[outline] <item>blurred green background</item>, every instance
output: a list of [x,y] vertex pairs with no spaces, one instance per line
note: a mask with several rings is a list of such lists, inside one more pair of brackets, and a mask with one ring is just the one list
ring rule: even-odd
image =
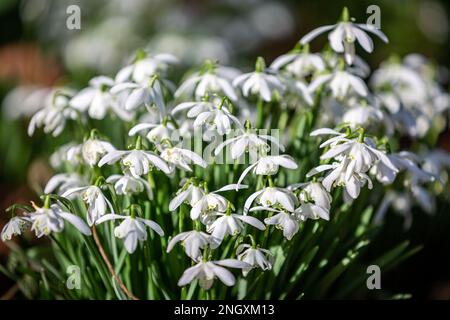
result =
[[[316,27],[336,22],[344,5],[349,7],[351,16],[364,23],[368,17],[367,7],[375,4],[381,9],[381,27],[391,41],[387,45],[375,39],[375,51],[371,55],[359,52],[374,69],[383,60],[394,54],[401,56],[413,52],[421,53],[443,67],[440,74],[448,88],[449,68],[450,2],[436,0],[356,1],[326,1],[196,0],[94,0],[0,0],[0,99],[2,107],[0,115],[0,227],[6,218],[2,211],[13,202],[28,202],[52,174],[45,157],[64,141],[38,134],[32,138],[26,136],[27,119],[39,105],[32,104],[39,99],[25,99],[27,90],[62,85],[81,89],[92,76],[100,74],[113,75],[127,60],[137,48],[148,48],[154,52],[172,52],[184,62],[177,71],[180,75],[189,66],[201,63],[206,58],[216,58],[223,64],[251,70],[256,56],[263,56],[269,62],[279,55],[291,49],[302,35]],[[389,214],[383,238],[378,239],[374,250],[379,251],[404,239],[410,239],[413,244],[424,244],[424,249],[381,280],[383,289],[394,292],[407,292],[418,298],[433,298],[450,299],[450,238],[447,233],[450,228],[449,207],[439,206],[442,210],[433,217],[420,213],[415,214],[414,224],[409,231],[403,233],[401,218]],[[67,9],[71,5],[78,5],[81,10],[81,30],[66,29]],[[440,139],[440,145],[450,151],[449,134],[445,132]],[[326,41],[326,37],[321,37],[312,44],[312,50],[319,50]],[[0,278],[0,296],[11,284],[6,279]],[[0,243],[0,254],[3,259],[7,253],[7,248]],[[21,88],[13,94],[8,94],[12,88]]]

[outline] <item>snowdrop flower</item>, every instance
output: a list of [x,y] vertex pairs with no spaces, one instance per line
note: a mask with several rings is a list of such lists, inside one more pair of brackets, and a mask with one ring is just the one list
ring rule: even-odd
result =
[[366,172],[378,161],[382,162],[386,166],[395,171],[399,171],[392,163],[385,153],[376,149],[368,144],[354,140],[349,140],[346,142],[332,146],[331,146],[329,150],[320,157],[323,160],[334,158],[338,159],[339,156],[346,155],[350,161],[348,169],[349,172]]
[[134,63],[126,66],[119,71],[116,76],[115,81],[118,83],[133,81],[137,83],[142,83],[148,80],[153,76],[162,72],[166,71],[170,65],[176,64],[179,62],[177,58],[171,54],[165,53],[157,54],[152,56],[147,53],[143,51],[137,51],[137,58]]
[[14,235],[21,235],[24,230],[30,227],[30,221],[28,217],[23,216],[17,216],[13,217],[6,223],[2,229],[1,234],[1,239],[4,243],[6,241],[11,240]]
[[415,200],[410,192],[399,192],[392,190],[388,190],[382,200],[380,205],[377,210],[375,214],[374,221],[375,224],[380,224],[384,218],[390,206],[398,213],[403,216],[404,220],[403,226],[404,230],[409,229],[412,225],[413,220],[412,209]]
[[227,108],[221,107],[207,110],[195,110],[199,113],[193,112],[189,113],[187,116],[196,117],[193,124],[194,128],[200,127],[206,124],[208,127],[208,129],[215,129],[219,135],[223,135],[228,134],[231,130],[231,124],[234,123],[240,127],[240,121],[234,116],[231,113]]
[[96,165],[103,156],[107,153],[116,150],[112,145],[108,142],[93,138],[90,138],[83,143],[81,148],[81,152],[83,159],[88,165],[92,167]]
[[236,253],[238,260],[248,263],[250,267],[241,269],[244,277],[254,268],[258,267],[264,271],[272,269],[273,261],[273,255],[269,250],[260,248],[255,248],[247,244],[242,244],[238,246]]
[[310,134],[310,136],[314,137],[324,135],[331,135],[335,137],[330,138],[325,142],[320,145],[321,148],[328,145],[334,144],[338,141],[347,136],[347,134],[346,133],[342,133],[333,129],[327,128],[318,128],[320,129],[313,130]]
[[73,166],[78,166],[83,164],[82,149],[82,145],[71,142],[60,147],[51,155],[50,159],[50,163],[53,168],[60,168],[63,164],[68,163]]
[[283,211],[267,207],[255,207],[250,210],[251,212],[261,210],[266,211],[270,211],[276,213],[276,214],[270,217],[264,219],[264,223],[267,225],[273,225],[277,228],[283,231],[283,235],[287,240],[291,240],[296,233],[297,233],[299,229],[299,225],[297,216],[295,212],[291,212]]
[[450,166],[450,154],[446,151],[442,149],[435,149],[437,150],[428,151],[423,158],[423,162],[422,169],[439,178],[439,180],[444,184],[448,179],[448,175],[446,171]]
[[173,126],[167,123],[158,124],[144,123],[140,123],[131,128],[129,132],[129,136],[133,136],[140,132],[145,130],[149,130],[147,134],[146,133],[146,138],[151,142],[158,144],[167,139],[171,139],[171,133],[174,129]]
[[403,216],[404,220],[403,228],[406,230],[412,226],[413,218],[413,214],[412,209],[415,204],[419,205],[423,211],[429,214],[433,213],[435,209],[436,203],[435,199],[431,193],[423,187],[417,186],[412,186],[411,190],[404,192],[398,192],[393,190],[389,190],[384,197],[375,215],[374,223],[380,223],[384,218],[390,206],[398,213]]
[[55,193],[56,190],[57,194],[61,195],[70,189],[77,188],[89,184],[86,178],[76,173],[61,173],[55,175],[50,178],[46,185],[44,189],[45,194]]
[[[359,56],[355,54],[352,65],[347,65],[346,70],[355,75],[361,78],[365,78],[369,76],[371,71],[370,66]],[[341,55],[334,52],[327,51],[321,54],[328,68],[329,69],[333,70],[341,68],[341,70],[344,66],[345,59],[343,60]]]
[[346,71],[342,70],[338,70],[331,73],[316,76],[309,86],[309,90],[312,92],[316,91],[322,84],[327,84],[331,90],[333,96],[337,99],[342,100],[352,92],[356,92],[359,96],[366,97],[368,93],[368,89],[366,85],[362,79]]
[[230,79],[238,73],[234,69],[214,65],[214,63],[208,60],[205,64],[203,71],[196,73],[188,79],[182,83],[175,93],[175,97],[178,98],[183,94],[187,94],[193,96],[197,99],[202,99],[206,94],[213,95],[214,93],[228,97],[231,101],[237,101],[237,95],[233,87],[230,82]]
[[250,267],[247,263],[234,259],[223,259],[225,260],[213,261],[199,261],[196,265],[185,270],[178,282],[178,286],[184,286],[191,282],[195,279],[199,279],[199,284],[202,288],[206,290],[210,289],[213,283],[215,278],[219,278],[221,282],[228,286],[233,286],[235,283],[235,278],[232,273],[223,267],[239,268],[241,269]]
[[308,182],[306,183],[295,184],[288,187],[288,189],[296,189],[299,187],[303,188],[299,194],[299,199],[301,203],[300,207],[295,210],[300,220],[315,219],[321,218],[329,221],[329,212],[331,208],[331,204],[332,198],[328,191],[324,187],[321,182]]
[[229,213],[215,213],[216,220],[207,226],[207,230],[215,240],[217,238],[217,242],[210,247],[216,248],[222,241],[226,235],[234,236],[240,233],[244,228],[244,223],[252,226],[260,230],[265,230],[264,224],[256,218],[246,215],[235,214]]
[[313,97],[312,99],[311,93],[307,85],[302,81],[295,79],[291,77],[283,77],[280,79],[285,87],[285,93],[291,93],[295,96],[293,97],[298,97],[308,105],[311,106],[314,104]]
[[96,186],[89,186],[83,187],[70,189],[63,193],[61,197],[67,197],[73,194],[80,194],[82,199],[87,205],[87,222],[91,227],[95,222],[98,219],[109,211],[114,212],[112,205],[108,199],[104,195],[100,187]]
[[163,88],[173,88],[173,85],[170,81],[154,76],[149,80],[142,83],[127,82],[119,83],[113,86],[110,91],[113,95],[125,94],[127,98],[124,98],[124,109],[127,111],[131,111],[135,110],[139,107],[144,105],[149,108],[154,105],[158,108],[161,114],[165,114],[165,106]]
[[344,53],[346,62],[351,65],[355,55],[355,42],[357,41],[365,51],[369,53],[373,51],[373,42],[366,32],[374,33],[387,44],[388,40],[384,33],[373,26],[369,24],[356,24],[349,21],[349,14],[347,8],[344,8],[343,15],[343,21],[334,25],[329,25],[320,27],[312,31],[303,37],[299,42],[303,45],[308,43],[322,33],[333,30],[328,36],[331,48],[338,53]]
[[280,143],[279,139],[269,135],[260,135],[250,130],[241,130],[242,134],[236,137],[227,140],[221,143],[215,148],[214,153],[216,157],[226,146],[231,145],[230,149],[231,151],[231,158],[234,159],[241,157],[244,152],[257,153],[261,150],[265,152],[269,151],[270,149],[268,142],[273,143],[280,151],[284,152],[284,146]]
[[346,156],[344,156],[340,163],[336,162],[331,164],[320,165],[308,172],[306,176],[310,177],[318,173],[326,171],[330,171],[325,177],[322,182],[323,186],[330,193],[333,186],[344,186],[344,198],[348,203],[352,199],[356,199],[359,195],[361,187],[368,183],[368,188],[372,190],[372,182],[367,173],[355,171],[353,166],[349,167],[350,159]]
[[220,99],[215,99],[211,102],[206,101],[198,102],[186,102],[178,105],[172,110],[172,114],[175,114],[183,110],[190,109],[186,115],[190,118],[196,118],[193,124],[194,128],[200,127],[205,124],[211,128],[215,128],[220,135],[228,134],[231,130],[231,124],[234,123],[240,127],[242,127],[239,120],[230,112],[226,102],[226,98]]
[[77,112],[68,105],[73,92],[66,89],[56,89],[49,96],[44,107],[35,113],[31,119],[28,128],[28,135],[32,136],[37,128],[43,127],[44,133],[48,134],[51,133],[55,137],[59,135],[64,129],[68,119],[77,119]]
[[67,146],[65,157],[65,161],[75,166],[83,164],[82,148],[82,144],[73,144]]
[[434,180],[434,176],[431,174],[421,169],[418,165],[420,161],[418,156],[410,152],[404,151],[398,153],[394,153],[387,155],[390,160],[398,170],[396,172],[382,162],[377,163],[375,167],[372,170],[378,181],[384,184],[391,184],[395,179],[400,169],[401,170],[406,170],[411,177],[411,181],[412,185],[416,185],[419,183],[429,182]]
[[144,179],[140,177],[134,177],[128,174],[122,175],[112,175],[107,178],[105,182],[114,184],[115,192],[119,195],[125,195],[136,194],[141,193],[145,191],[149,199],[153,199],[153,193],[151,188],[148,182]]
[[298,201],[296,197],[293,192],[289,190],[284,188],[272,187],[267,187],[255,192],[249,196],[245,202],[244,207],[244,214],[247,213],[252,203],[256,200],[257,203],[264,207],[280,206],[285,209],[289,211],[294,211],[296,205]]
[[278,71],[283,68],[285,70],[290,74],[298,78],[302,79],[312,74],[323,71],[325,68],[325,64],[322,57],[318,54],[313,54],[308,52],[308,50],[302,51],[297,50],[297,53],[294,49],[294,52],[282,55],[275,59],[270,66],[270,68]]
[[22,85],[18,85],[7,93],[2,101],[3,113],[6,119],[14,120],[23,117],[30,117],[40,109],[46,102],[52,90],[51,88],[34,85]]
[[167,252],[170,252],[177,243],[181,242],[184,247],[186,255],[190,257],[194,261],[198,262],[202,257],[201,249],[204,249],[214,241],[212,237],[208,234],[200,231],[193,230],[193,231],[182,232],[171,239],[168,244],[167,248]]
[[59,205],[53,204],[48,208],[42,207],[38,207],[33,204],[35,211],[29,214],[29,218],[32,224],[31,230],[35,232],[36,237],[40,238],[45,235],[47,236],[53,232],[57,233],[63,231],[64,227],[64,221],[66,221],[73,225],[75,228],[83,234],[89,236],[91,235],[91,231],[84,221],[79,217],[75,215],[68,212],[63,211]]
[[359,129],[359,136],[356,138],[350,139],[337,132],[332,133],[332,130],[328,129],[317,129],[310,134],[314,136],[322,134],[332,134],[336,136],[322,143],[320,147],[330,146],[329,150],[322,155],[319,159],[324,160],[333,158],[338,159],[343,156],[347,156],[349,163],[348,167],[346,168],[348,176],[353,172],[359,173],[362,172],[366,172],[378,161],[382,162],[382,163],[394,171],[398,171],[384,152],[376,149],[372,140],[364,137],[364,131]]
[[264,101],[268,102],[272,101],[272,92],[277,91],[281,93],[284,91],[284,86],[279,79],[275,76],[264,72],[265,64],[263,58],[259,57],[256,63],[256,71],[254,72],[244,74],[239,76],[233,80],[233,86],[238,87],[242,87],[242,92],[245,97],[247,97],[250,95],[257,95],[261,97]]
[[274,156],[264,156],[259,159],[254,163],[245,169],[242,173],[236,185],[239,186],[247,174],[252,170],[254,175],[275,175],[278,171],[280,166],[285,168],[294,170],[298,168],[298,167],[293,158],[287,155],[278,155]]
[[436,117],[450,106],[448,94],[443,91],[440,86],[433,77],[429,75],[429,71],[422,75],[422,71],[410,66],[405,57],[404,63],[400,63],[392,59],[386,63],[383,63],[379,69],[375,71],[371,78],[370,84],[376,92],[379,98],[392,115],[392,117],[401,131],[412,137],[423,137],[433,125],[438,126],[443,126],[442,121]]
[[178,192],[176,196],[170,201],[169,206],[169,211],[174,211],[184,202],[186,202],[192,206],[194,206],[198,201],[202,199],[205,194],[204,190],[200,187],[195,185],[192,183],[186,183]]
[[379,109],[369,105],[362,105],[353,107],[345,112],[342,118],[342,122],[347,124],[353,129],[360,127],[367,127],[374,122],[381,123],[385,118],[382,111]]
[[150,171],[152,166],[154,166],[164,172],[164,173],[169,174],[170,170],[167,164],[158,156],[150,151],[146,151],[136,149],[132,150],[118,150],[112,151],[108,153],[99,161],[98,166],[101,167],[105,164],[109,164],[110,165],[120,160],[122,165],[127,168],[133,177],[137,178],[142,175],[146,174]]
[[174,170],[175,166],[189,172],[192,172],[192,168],[189,165],[191,162],[203,168],[207,168],[207,163],[203,159],[203,158],[194,152],[189,150],[176,147],[167,147],[160,154],[161,158],[165,160],[169,165],[170,172]]
[[299,200],[303,203],[308,202],[312,202],[317,205],[328,210],[331,208],[331,204],[332,198],[328,191],[324,187],[321,182],[315,182],[313,181],[311,182],[296,184],[289,186],[288,189],[296,189],[300,186],[302,189],[299,194]]
[[123,120],[127,121],[131,120],[131,115],[120,108],[118,101],[115,96],[110,93],[109,89],[115,84],[113,79],[103,76],[99,76],[90,80],[89,87],[82,90],[70,100],[70,104],[73,108],[83,112],[87,111],[89,116],[94,119],[104,119],[108,111],[111,110]]
[[249,186],[243,185],[229,184],[215,191],[211,192],[205,192],[201,197],[192,207],[190,214],[191,219],[194,220],[198,219],[202,215],[204,215],[213,212],[225,212],[229,205],[229,201],[225,198],[217,193],[226,191],[244,189]]
[[312,219],[315,220],[320,218],[328,221],[329,219],[329,213],[330,215],[329,209],[326,209],[320,206],[313,203],[307,202],[302,202],[299,208],[296,209],[297,216],[298,216],[301,221],[304,221],[308,219]]
[[107,214],[102,217],[96,221],[96,225],[103,223],[107,221],[121,219],[119,220],[123,220],[119,226],[115,227],[114,232],[116,238],[123,239],[125,248],[129,254],[133,253],[136,249],[138,242],[141,242],[147,240],[147,232],[145,228],[147,226],[149,227],[159,235],[162,237],[164,234],[164,232],[158,224],[154,221],[137,217],[130,216],[126,216],[114,214]]
[[427,87],[425,81],[417,72],[410,68],[401,64],[392,62],[384,62],[372,75],[370,81],[371,87],[375,90],[382,101],[391,113],[395,113],[399,111],[402,105],[409,108],[419,103],[424,103],[427,96]]

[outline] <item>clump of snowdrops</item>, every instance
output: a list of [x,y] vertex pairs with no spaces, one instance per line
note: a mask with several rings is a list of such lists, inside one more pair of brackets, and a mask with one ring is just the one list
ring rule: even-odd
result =
[[[447,173],[450,161],[449,154],[434,148],[438,134],[445,128],[450,96],[439,86],[435,67],[420,55],[389,59],[370,75],[369,66],[355,53],[361,49],[370,53],[374,48],[373,36],[388,44],[387,36],[373,26],[351,22],[346,8],[337,24],[318,28],[303,37],[293,50],[279,57],[267,66],[263,58],[257,58],[254,70],[246,73],[210,60],[187,74],[177,86],[168,77],[180,61],[170,54],[151,54],[142,50],[113,77],[99,76],[92,79],[87,87],[78,92],[69,88],[55,88],[29,123],[28,133],[31,137],[38,129],[54,137],[67,135],[68,140],[49,159],[57,173],[48,181],[38,203],[14,205],[8,209],[11,219],[1,232],[3,242],[30,229],[38,237],[49,237],[52,246],[25,252],[11,242],[13,261],[1,270],[17,280],[25,295],[52,298],[142,299],[277,298],[326,297],[345,297],[357,288],[365,286],[365,266],[358,258],[377,234],[386,212],[396,211],[405,216],[405,229],[412,224],[411,208],[417,204],[431,214],[435,209],[435,196],[446,195]],[[373,261],[386,270],[416,251],[405,241]],[[74,266],[79,268],[80,282],[75,291],[67,283],[67,270]],[[320,52],[310,52],[309,43],[328,33],[329,44]],[[413,142],[405,150],[399,139],[406,137]]]

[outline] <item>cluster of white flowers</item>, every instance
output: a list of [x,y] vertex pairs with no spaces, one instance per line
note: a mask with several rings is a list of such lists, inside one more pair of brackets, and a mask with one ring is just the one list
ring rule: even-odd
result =
[[[93,78],[87,88],[75,93],[56,90],[47,105],[33,116],[28,131],[31,136],[38,126],[55,136],[61,134],[69,118],[86,125],[90,119],[101,120],[110,116],[127,124],[129,147],[113,145],[93,130],[83,142],[67,144],[52,156],[51,163],[55,168],[69,171],[56,174],[45,187],[45,193],[54,193],[71,200],[79,197],[85,204],[87,225],[77,214],[67,212],[58,201],[12,219],[2,231],[2,240],[8,240],[29,225],[38,237],[63,230],[65,219],[85,235],[91,234],[91,228],[108,221],[123,220],[114,230],[114,236],[123,240],[125,249],[132,254],[140,243],[147,241],[147,226],[163,238],[165,232],[170,237],[165,251],[170,255],[179,242],[194,265],[184,272],[178,282],[181,287],[198,278],[201,287],[208,290],[216,277],[227,286],[235,285],[235,277],[225,267],[240,268],[245,277],[255,267],[263,271],[272,269],[273,253],[255,240],[259,230],[269,235],[275,225],[289,241],[297,234],[301,224],[310,219],[330,220],[333,216],[332,197],[336,188],[342,188],[344,201],[349,204],[359,197],[364,187],[372,188],[374,177],[383,185],[393,183],[400,172],[407,172],[404,184],[413,195],[421,199],[432,196],[426,189],[426,184],[440,178],[450,163],[448,154],[427,153],[425,159],[408,152],[391,152],[388,141],[395,133],[422,136],[428,132],[438,115],[449,107],[449,99],[426,69],[426,63],[409,57],[404,64],[390,63],[375,72],[370,82],[371,91],[363,79],[368,73],[368,66],[354,53],[357,41],[367,53],[373,50],[373,42],[366,32],[371,32],[387,42],[386,35],[371,26],[351,22],[345,9],[342,20],[335,25],[318,28],[302,38],[293,51],[278,58],[267,68],[262,58],[257,58],[255,71],[243,74],[233,68],[221,66],[209,60],[197,71],[186,77],[178,88],[167,78],[169,68],[177,63],[177,59],[169,54],[152,55],[139,51],[134,61],[120,70],[114,78],[103,76]],[[298,172],[303,160],[283,152],[292,150],[293,141],[283,134],[284,144],[274,135],[258,133],[258,129],[277,126],[282,121],[274,113],[292,114],[292,110],[313,110],[320,128],[309,133],[313,142],[319,136],[329,137],[319,145],[324,151],[303,180],[287,186],[285,177],[290,172]],[[168,178],[179,187],[167,207],[161,208],[162,214],[177,212],[180,229],[171,233],[154,221],[141,208],[140,198],[161,206],[155,194],[166,183]],[[185,147],[175,137],[175,131],[183,138],[201,129],[203,142],[216,141],[211,160]],[[328,39],[334,52],[310,53],[308,43],[319,34],[330,30]],[[234,258],[218,260],[220,248],[231,241],[236,242]],[[230,192],[234,200],[250,187],[241,183],[245,181],[256,187],[244,201],[231,201],[221,193]],[[210,177],[216,168],[223,168],[219,175],[226,184],[221,187]],[[232,162],[219,167],[220,159],[229,149]],[[239,165],[248,157],[251,161],[241,172]],[[207,185],[214,185],[218,190],[210,191]],[[385,202],[392,202],[393,197],[388,194]],[[277,106],[281,109],[271,113],[270,109]],[[243,243],[248,237],[252,244]],[[230,138],[232,130],[238,134]]]

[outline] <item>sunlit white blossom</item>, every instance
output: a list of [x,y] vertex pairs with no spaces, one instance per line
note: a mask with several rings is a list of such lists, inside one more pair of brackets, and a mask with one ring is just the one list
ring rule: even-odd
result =
[[171,54],[166,53],[162,53],[153,55],[143,52],[138,52],[139,57],[135,61],[135,62],[120,69],[115,78],[115,81],[118,83],[133,81],[137,83],[141,83],[146,81],[156,74],[158,74],[167,70],[169,66],[178,63],[178,59]]
[[264,219],[264,223],[267,225],[273,225],[277,228],[283,231],[283,235],[287,240],[291,240],[296,233],[298,232],[299,228],[299,220],[295,211],[293,212],[281,211],[276,209],[264,207],[255,207],[249,210],[252,212],[260,210],[272,212],[276,214]]
[[158,108],[161,114],[165,114],[166,105],[164,99],[164,95],[163,88],[173,88],[173,85],[170,81],[156,77],[153,78],[143,83],[125,82],[114,85],[109,92],[114,95],[125,94],[127,98],[124,98],[124,104],[123,108],[127,111],[132,111],[142,106],[150,107],[155,106]]
[[147,235],[146,227],[149,227],[159,235],[164,237],[164,232],[158,224],[154,221],[137,217],[128,216],[113,214],[107,214],[102,217],[96,221],[96,224],[100,224],[107,221],[116,220],[123,220],[119,226],[115,227],[114,232],[116,238],[123,239],[125,248],[127,252],[131,254],[136,250],[138,243],[147,240]]
[[21,235],[24,230],[28,229],[31,225],[30,220],[28,217],[24,216],[15,216],[10,219],[3,227],[1,233],[1,240],[4,242],[12,239],[13,236],[17,235]]
[[88,236],[91,235],[91,231],[85,222],[79,217],[71,213],[62,210],[62,209],[59,205],[53,204],[50,208],[40,207],[34,206],[35,211],[30,213],[28,217],[32,223],[31,230],[35,232],[36,237],[47,236],[54,232],[57,233],[63,231],[64,227],[64,222],[67,221],[83,234]]
[[28,135],[31,136],[34,134],[36,128],[40,128],[43,127],[44,133],[51,134],[56,137],[64,130],[67,120],[78,118],[77,111],[69,106],[69,101],[73,93],[71,90],[63,89],[55,89],[46,100],[45,106],[33,115],[28,126]]
[[231,126],[233,123],[240,127],[242,126],[237,118],[230,112],[224,99],[216,99],[210,102],[206,101],[198,102],[184,102],[177,106],[172,111],[172,115],[184,110],[190,109],[186,115],[190,118],[195,118],[193,125],[196,128],[205,125],[215,129],[221,135],[228,134],[231,130]]
[[320,165],[310,171],[307,175],[308,178],[314,175],[325,171],[329,171],[328,173],[322,181],[323,186],[330,193],[333,187],[342,186],[344,187],[344,197],[348,203],[351,199],[355,199],[359,196],[361,188],[367,183],[370,190],[372,187],[372,182],[370,178],[366,173],[355,171],[353,166],[349,168],[350,159],[346,156],[339,162],[335,162],[331,164]]
[[114,212],[111,202],[106,198],[101,189],[97,186],[87,186],[85,187],[74,188],[68,190],[62,194],[63,197],[67,197],[73,194],[80,194],[82,200],[86,203],[87,207],[87,222],[91,227],[95,222],[95,221],[108,212]]
[[281,94],[284,90],[284,86],[278,78],[274,75],[264,72],[264,61],[259,63],[263,65],[258,68],[258,64],[259,60],[257,62],[257,70],[254,72],[244,74],[239,76],[233,80],[233,86],[242,88],[242,93],[246,98],[250,95],[256,95],[261,97],[264,101],[268,102],[272,101],[272,92],[277,91]]
[[104,76],[101,76],[90,79],[89,86],[78,93],[70,100],[70,105],[74,108],[82,112],[86,111],[91,118],[100,120],[104,118],[109,110],[113,111],[117,116],[126,121],[131,121],[132,115],[123,110],[120,105],[118,99],[108,90],[115,84],[113,79]]
[[219,280],[228,286],[233,286],[236,280],[233,274],[224,267],[238,268],[242,269],[251,267],[247,263],[234,259],[223,259],[225,260],[213,261],[201,261],[192,267],[186,269],[181,277],[178,282],[178,286],[184,286],[191,282],[195,279],[199,279],[199,284],[202,288],[206,290],[210,289],[213,283],[215,278],[219,278]]
[[167,174],[169,174],[170,170],[166,162],[157,155],[149,151],[139,150],[134,149],[126,151],[124,150],[118,150],[112,151],[107,154],[99,161],[98,166],[102,167],[103,165],[108,164],[110,165],[120,161],[123,166],[129,170],[132,176],[137,178],[149,172],[152,166],[154,166],[162,171]]
[[140,123],[131,128],[129,132],[129,136],[133,136],[142,131],[147,130],[146,138],[151,142],[159,144],[164,140],[171,138],[171,133],[174,129],[172,125],[168,124],[158,124],[144,123]]
[[70,189],[86,186],[88,182],[86,178],[76,173],[62,173],[54,175],[50,178],[46,185],[44,189],[44,194],[56,193],[61,195]]
[[269,67],[276,70],[285,69],[289,73],[299,78],[303,78],[312,74],[323,71],[325,68],[325,64],[322,58],[319,54],[315,54],[307,52],[295,52],[291,53],[288,53],[280,56],[275,59]]
[[81,149],[81,153],[84,161],[90,166],[95,166],[104,155],[109,152],[116,150],[109,142],[104,141],[97,139],[90,138],[83,143]]
[[256,218],[246,215],[222,213],[215,213],[214,216],[215,220],[207,226],[207,231],[211,234],[213,238],[218,240],[218,243],[212,246],[213,248],[218,246],[223,239],[227,235],[234,236],[240,233],[244,228],[245,224],[250,225],[260,230],[265,230],[264,224]]
[[236,137],[231,138],[221,143],[215,148],[214,153],[216,156],[226,147],[230,144],[231,156],[232,159],[236,159],[240,157],[244,152],[255,153],[257,154],[260,150],[267,152],[270,150],[269,142],[276,146],[280,151],[284,152],[284,147],[276,137],[269,135],[258,134],[249,130],[241,130],[242,134]]
[[266,187],[254,193],[248,197],[244,205],[244,214],[248,212],[249,209],[253,202],[255,202],[262,206],[266,207],[270,207],[278,205],[289,211],[294,211],[295,207],[298,202],[296,196],[289,190],[284,188],[272,187]]
[[207,94],[213,95],[211,94],[217,93],[225,96],[234,101],[237,101],[237,95],[230,81],[239,73],[235,70],[230,68],[219,66],[215,66],[210,62],[206,62],[205,71],[193,74],[193,75],[181,84],[175,93],[176,99],[184,94],[195,97],[197,99],[201,99]]
[[202,257],[201,249],[205,248],[209,245],[214,243],[214,238],[210,235],[204,232],[194,230],[180,233],[173,237],[169,242],[167,246],[167,252],[170,252],[177,243],[181,242],[185,250],[186,255],[195,261],[199,261]]
[[237,249],[236,252],[238,260],[248,263],[251,267],[242,269],[242,274],[243,272],[244,277],[248,274],[251,269],[255,268],[259,268],[264,271],[272,269],[273,262],[273,258],[274,258],[272,254],[269,250],[261,248],[255,248],[247,244],[240,244]]
[[148,182],[144,179],[140,177],[135,177],[128,174],[122,175],[112,175],[107,178],[106,182],[115,184],[114,185],[115,192],[119,195],[125,195],[136,194],[141,193],[145,191],[149,199],[153,199],[153,193],[151,188]]
[[368,89],[366,85],[362,79],[357,76],[343,70],[339,70],[332,73],[324,74],[315,77],[309,86],[309,90],[313,92],[317,90],[320,86],[324,85],[331,90],[334,97],[341,100],[348,96],[351,93],[355,93],[362,97],[366,97],[368,93]]
[[348,64],[352,64],[355,53],[355,42],[357,41],[366,52],[372,52],[374,47],[372,39],[368,36],[366,32],[374,33],[387,44],[388,40],[384,33],[371,24],[356,24],[349,21],[349,15],[345,8],[344,13],[343,21],[336,24],[319,27],[304,36],[299,42],[304,45],[308,43],[319,35],[326,32],[333,30],[333,31],[329,33],[328,37],[331,48],[336,52],[345,54],[345,58]]
[[293,170],[298,168],[298,166],[295,162],[293,158],[287,155],[279,155],[275,156],[264,156],[259,159],[254,163],[245,169],[242,173],[238,180],[237,185],[239,185],[245,177],[251,170],[254,175],[273,175],[277,173],[280,166],[289,169]]
[[162,150],[160,155],[162,159],[164,159],[169,165],[170,171],[173,171],[175,167],[177,167],[189,172],[192,172],[190,165],[192,163],[206,169],[207,164],[205,160],[195,152],[189,150],[176,147],[168,147]]
[[205,194],[204,190],[202,188],[191,183],[185,185],[178,191],[177,195],[173,198],[169,204],[169,209],[170,211],[174,211],[184,202],[186,202],[193,206],[200,200],[202,199]]
[[190,212],[191,219],[196,220],[202,215],[211,212],[224,212],[228,209],[229,202],[227,199],[217,193],[226,191],[242,189],[246,188],[249,186],[243,185],[230,184],[223,187],[215,191],[211,192],[205,192],[197,202],[193,204],[192,208]]

